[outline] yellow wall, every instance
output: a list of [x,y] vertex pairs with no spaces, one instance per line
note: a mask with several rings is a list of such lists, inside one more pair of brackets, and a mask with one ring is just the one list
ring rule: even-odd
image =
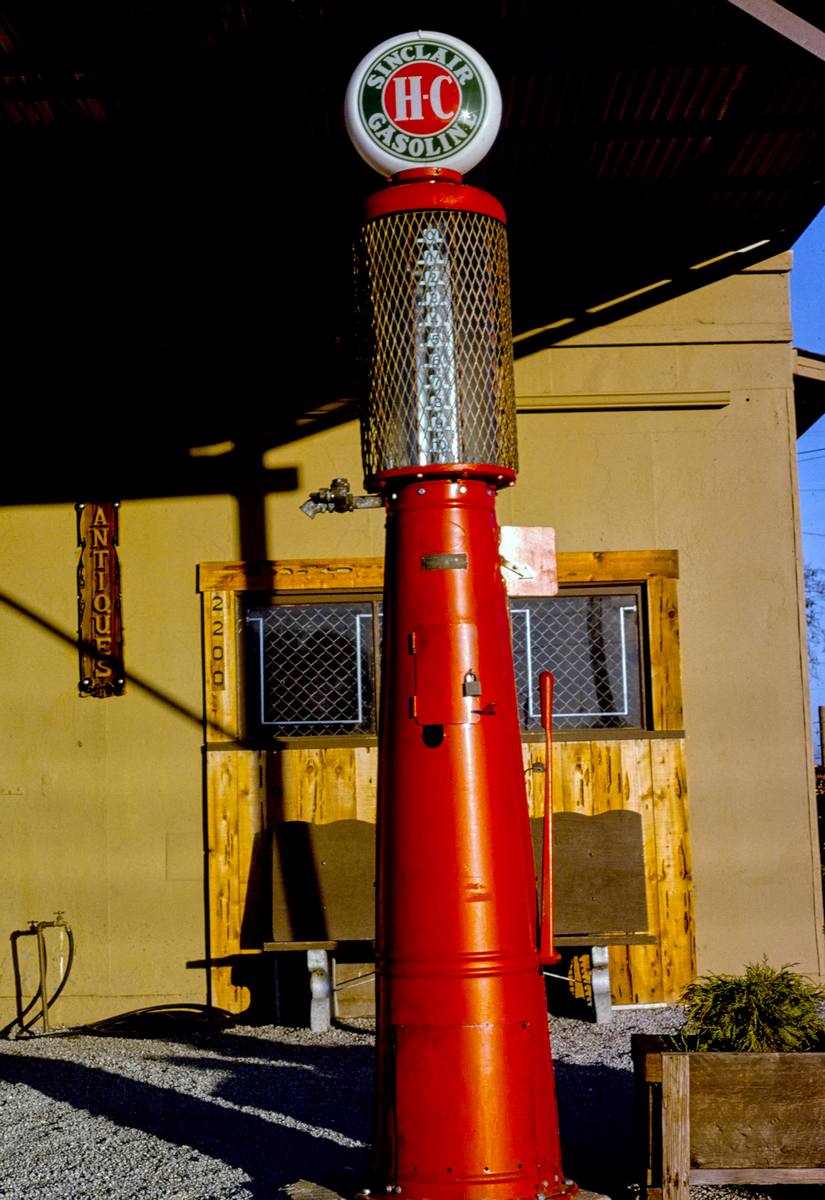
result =
[[[76,936],[76,959],[64,998],[56,1005],[55,1020],[74,1023],[169,999],[204,999],[204,974],[185,965],[204,956],[202,835],[200,605],[195,590],[195,561],[238,551],[233,502],[222,498],[124,503],[121,513],[121,557],[127,665],[145,687],[130,681],[126,696],[105,700],[77,697],[77,651],[66,641],[77,636],[75,515],[71,505],[9,509],[2,512],[2,594],[32,612],[28,617],[0,602],[0,641],[4,649],[0,704],[2,837],[0,841],[0,995],[14,997],[9,934],[62,909]],[[27,988],[36,988],[32,937],[20,941]],[[13,1000],[5,998],[0,1014],[3,1024],[13,1016]],[[58,938],[48,935],[54,956],[52,980],[57,976]],[[56,628],[46,630],[34,617]]]
[[[499,503],[503,523],[555,524],[560,550],[676,548],[679,552],[686,742],[695,871],[699,968],[733,970],[761,955],[822,973],[822,919],[813,825],[797,525],[786,262],[783,258],[518,362],[518,394],[532,410],[520,416],[521,478]],[[0,629],[5,661],[0,683],[3,836],[0,840],[0,991],[3,1023],[13,1015],[9,933],[62,908],[77,936],[77,961],[55,1019],[72,1023],[167,999],[205,999],[204,973],[186,965],[204,954],[201,647],[195,563],[238,558],[240,551],[235,500],[221,497],[124,503],[121,512],[121,557],[127,668],[138,678],[121,699],[78,699],[76,653],[58,634],[75,637],[75,513],[67,505],[6,509],[1,516],[2,593],[57,628],[53,631],[0,603]],[[383,551],[383,515],[376,511],[306,520],[296,509],[306,493],[342,473],[361,483],[357,429],[352,424],[268,453],[266,463],[300,467],[299,490],[267,498],[267,551],[271,558],[375,556]],[[649,397],[652,410],[590,411],[604,396],[625,404]],[[694,403],[701,392],[721,408],[667,408],[663,401]]]
[[729,392],[730,404],[706,410],[530,413],[520,423],[522,466],[518,489],[507,495],[502,516],[513,523],[554,523],[560,550],[675,547],[680,553],[680,606],[686,745],[694,858],[698,970],[734,970],[766,953],[773,963],[796,962],[803,971],[823,973],[822,902],[816,848],[804,633],[787,295],[787,255],[739,275],[523,362],[517,378],[519,395],[595,393],[606,394]]

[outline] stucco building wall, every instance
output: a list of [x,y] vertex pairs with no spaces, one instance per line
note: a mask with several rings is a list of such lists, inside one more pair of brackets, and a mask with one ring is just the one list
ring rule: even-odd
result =
[[[699,970],[735,970],[761,955],[823,973],[822,914],[813,814],[787,295],[788,257],[781,258],[523,359],[518,364],[521,471],[517,486],[500,497],[499,516],[507,524],[554,524],[560,550],[678,549],[687,764],[694,863]],[[9,933],[63,909],[77,936],[76,965],[55,1019],[73,1023],[156,1002],[205,999],[204,952],[204,904],[201,649],[196,563],[239,558],[238,504],[232,497],[126,502],[121,511],[121,559],[127,668],[134,677],[124,697],[102,701],[77,697],[74,511],[64,506],[34,506],[3,511],[1,629],[6,669],[0,678],[3,837],[0,841],[0,995],[9,1020],[14,1006]],[[361,481],[357,427],[350,424],[267,453],[267,466],[299,466],[299,489],[266,498],[267,549],[271,558],[375,556],[383,552],[383,514],[372,512],[307,520],[297,509],[305,494],[340,474]],[[37,986],[29,939],[23,939],[25,984]]]
[[[809,720],[787,285],[789,258],[785,256],[520,364],[519,395],[592,393],[616,397],[668,392],[677,406],[681,397],[720,393],[729,400],[722,407],[527,414],[521,420],[522,472],[504,519],[527,523],[543,520],[556,525],[559,549],[676,548],[680,557],[680,609],[687,766],[693,848],[699,971],[734,970],[766,953],[773,963],[794,962],[809,973],[823,972],[821,892],[816,848]],[[546,423],[547,435],[539,436],[536,423]]]
[[[0,707],[2,836],[0,840],[0,991],[3,1023],[14,1015],[14,990],[9,935],[32,920],[49,920],[62,909],[76,936],[76,956],[67,990],[55,1009],[54,1020],[75,1023],[154,1003],[204,999],[204,974],[185,965],[204,956],[202,831],[200,616],[193,563],[200,557],[238,553],[232,501],[221,498],[126,503],[121,510],[121,558],[127,663],[138,682],[130,681],[126,695],[108,701],[77,697],[75,568],[77,560],[75,514],[70,505],[8,509],[2,513],[2,593],[26,612],[0,602],[0,638],[8,665],[0,681]],[[19,942],[27,995],[38,986],[32,937]],[[66,945],[49,933],[50,981],[57,981]]]

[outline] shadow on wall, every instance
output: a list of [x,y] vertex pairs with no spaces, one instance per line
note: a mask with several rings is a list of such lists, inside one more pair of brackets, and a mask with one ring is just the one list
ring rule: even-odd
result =
[[[251,1023],[271,1021],[281,995],[281,1018],[290,1024],[306,1024],[309,999],[304,955],[279,955],[278,967],[271,955],[240,955],[230,960],[233,984],[250,989],[250,1005],[242,1017]],[[268,833],[256,836],[251,852],[250,876],[241,927],[241,946],[245,949],[259,949],[264,941],[271,937],[271,850]],[[306,896],[315,896],[314,912],[323,916],[313,852],[308,839],[289,874],[299,888],[290,892],[294,920],[299,923],[304,919]],[[78,644],[77,637],[7,593],[0,592],[0,606],[20,616],[61,643],[76,651]],[[202,730],[203,714],[179,701],[127,667],[126,676],[128,686],[137,689]],[[276,825],[282,810],[278,755],[269,754],[267,771],[270,782],[266,828]],[[192,969],[204,971],[204,995],[209,993],[209,936],[207,931],[206,958],[186,964]],[[208,930],[209,902],[205,891],[204,914]],[[296,848],[293,841],[289,850],[293,858]],[[234,731],[226,731],[227,738],[234,738]],[[95,655],[95,646],[88,646],[89,652]],[[263,505],[259,515],[263,521]]]
[[[168,711],[184,718],[199,730],[203,730],[203,714],[178,700],[136,672],[127,668],[126,673],[127,684],[160,704]],[[76,635],[61,628],[52,621],[8,593],[0,592],[0,607],[17,614],[60,643],[76,651],[79,644]],[[261,1003],[266,1006],[271,1018],[272,1006],[272,983],[262,989]],[[204,995],[208,993],[208,960],[204,960],[196,965],[204,972]],[[93,645],[83,646],[94,656],[97,650]],[[208,921],[208,904],[205,896],[205,921]],[[83,703],[90,704],[96,702],[85,698]],[[208,942],[205,950],[208,955]]]
[[[6,593],[0,592],[0,605],[20,615],[64,644],[77,651],[79,643],[76,635],[62,629],[47,618],[37,613],[33,609]],[[127,683],[135,687],[177,714],[183,716],[194,723],[200,730],[203,726],[203,717],[201,713],[183,704],[151,683],[147,679],[132,671],[126,670]],[[82,649],[93,655],[97,654],[95,645],[83,643]]]

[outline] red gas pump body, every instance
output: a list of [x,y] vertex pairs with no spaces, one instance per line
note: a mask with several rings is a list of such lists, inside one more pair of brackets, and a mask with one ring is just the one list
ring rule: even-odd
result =
[[390,503],[388,518],[379,800],[377,965],[379,974],[377,1168],[379,1183],[419,1199],[527,1197],[563,1190],[544,986],[537,964],[535,879],[527,813],[506,596],[500,572],[493,486],[481,479],[426,479],[409,482]]
[[366,486],[386,497],[387,527],[379,757],[376,965],[378,997],[375,1187],[418,1200],[527,1200],[576,1191],[562,1170],[544,985],[538,961],[537,903],[506,594],[501,574],[495,494],[515,480],[515,418],[503,210],[493,197],[462,184],[453,171],[419,172],[369,200],[361,254],[373,343],[369,404],[363,427]]

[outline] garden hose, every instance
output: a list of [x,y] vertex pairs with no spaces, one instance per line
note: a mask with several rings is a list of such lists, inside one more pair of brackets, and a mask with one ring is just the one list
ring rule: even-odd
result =
[[[235,1023],[235,1016],[222,1008],[193,1002],[163,1004],[139,1008],[86,1024],[52,1030],[48,1028],[47,1014],[66,987],[74,960],[75,942],[71,927],[58,915],[54,922],[30,922],[30,929],[13,932],[15,979],[18,1003],[17,1016],[0,1031],[0,1039],[15,1039],[28,1036],[73,1036],[82,1035],[143,1037],[162,1036],[180,1032],[182,1028],[213,1032],[228,1028]],[[41,970],[41,980],[36,992],[23,1008],[21,985],[15,938],[37,933]],[[47,960],[42,931],[46,927],[59,927],[66,932],[68,943],[68,957],[61,980],[50,997],[45,996],[45,983]],[[43,1032],[32,1032],[32,1028],[41,1018],[44,1023]],[[39,1000],[41,1005],[29,1017]]]

